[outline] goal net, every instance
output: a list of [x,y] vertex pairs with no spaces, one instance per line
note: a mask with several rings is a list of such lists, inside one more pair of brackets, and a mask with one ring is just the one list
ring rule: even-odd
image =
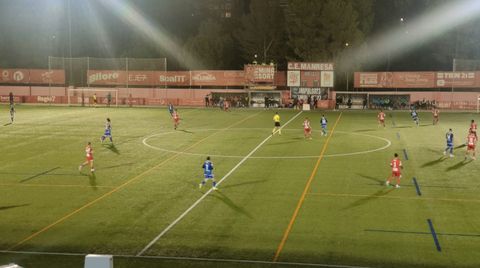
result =
[[78,88],[69,88],[67,97],[69,106],[89,106],[118,107],[118,89],[100,89]]
[[336,92],[335,101],[335,108],[338,109],[367,109],[369,106],[369,95],[368,93],[360,92]]

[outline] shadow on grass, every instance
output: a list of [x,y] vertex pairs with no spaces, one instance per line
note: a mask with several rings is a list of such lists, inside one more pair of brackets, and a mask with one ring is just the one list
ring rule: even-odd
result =
[[256,184],[268,181],[269,180],[264,179],[262,180],[248,181],[234,184],[230,184],[222,187],[222,189],[232,188],[246,185],[255,184]]
[[213,197],[218,199],[224,203],[229,207],[235,211],[251,219],[253,219],[253,218],[249,212],[248,214],[248,211],[241,207],[240,207],[234,203],[231,199],[220,191],[216,191],[215,194],[211,195]]
[[111,169],[124,166],[130,166],[136,163],[132,162],[129,162],[131,163],[126,163],[110,166],[108,166],[95,169],[98,170],[102,170]]
[[456,164],[452,166],[447,168],[446,170],[447,172],[459,169],[468,164],[472,162],[473,160],[468,161],[464,160],[460,162],[459,162]]
[[89,176],[89,182],[90,186],[92,186],[96,191],[97,189],[97,185],[96,176],[94,172],[92,172]]
[[103,144],[103,147],[108,149],[118,155],[120,154],[120,153],[116,146],[114,145],[116,144],[111,143],[109,144]]
[[10,123],[7,123],[2,126],[5,126],[12,125],[11,121]]
[[22,205],[18,205],[4,206],[0,206],[0,210],[5,210],[21,207],[28,206],[31,204],[20,204]]
[[383,129],[383,127],[381,128],[380,127],[376,129],[371,128],[373,129],[365,129],[355,130],[352,132],[363,132],[374,131],[380,129]]
[[397,126],[393,128],[399,129],[406,128],[413,128],[413,126]]
[[426,167],[433,166],[442,162],[448,158],[446,157],[441,156],[441,157],[437,158],[439,159],[433,160],[429,162],[424,163],[421,167],[423,168]]
[[53,171],[60,168],[61,167],[57,167],[53,168],[49,170],[39,173],[35,174],[34,175],[24,179],[19,182],[22,183],[33,179],[49,173],[52,171]]
[[387,188],[384,188],[379,190],[367,197],[362,198],[352,203],[346,207],[341,210],[346,210],[360,206],[364,205],[370,201],[377,199],[379,197],[387,195],[391,192],[395,190],[395,188],[391,187]]
[[462,148],[466,147],[466,144],[463,144],[459,145],[453,148],[456,149]]
[[384,184],[386,180],[382,178],[378,178],[365,175],[361,174],[356,173],[358,174],[357,175],[362,177],[363,178],[368,179],[377,183],[379,184],[377,185],[384,185]]
[[193,134],[194,132],[183,129],[178,129],[178,131],[185,132],[186,133]]
[[300,137],[298,138],[293,138],[289,141],[279,142],[273,142],[267,145],[268,146],[273,146],[278,145],[289,144],[298,142],[298,140],[304,140],[304,138],[300,138]]

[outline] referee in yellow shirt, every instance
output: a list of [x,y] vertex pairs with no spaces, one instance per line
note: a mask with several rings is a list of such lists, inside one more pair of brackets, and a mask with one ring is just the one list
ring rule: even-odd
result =
[[274,128],[272,132],[272,135],[276,135],[275,134],[278,130],[279,135],[281,135],[280,120],[280,115],[279,117],[278,112],[276,112],[273,118],[274,122]]

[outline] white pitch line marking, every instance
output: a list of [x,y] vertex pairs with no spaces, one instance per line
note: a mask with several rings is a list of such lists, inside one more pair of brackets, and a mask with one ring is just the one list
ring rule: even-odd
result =
[[[158,235],[145,247],[135,256],[140,256],[142,255],[172,228],[181,220],[213,191],[213,189],[211,188],[203,195],[192,205],[186,210],[176,219],[169,225]],[[266,138],[259,144],[248,154],[235,166],[226,174],[218,181],[217,185],[219,185],[226,179],[239,167],[252,155],[264,144],[274,135],[270,135]],[[284,127],[300,115],[304,111],[301,111],[298,113],[283,125],[280,129]]]
[[[152,149],[172,153],[177,153],[185,155],[196,156],[209,156],[219,158],[242,158],[245,156],[235,155],[219,155],[204,153],[198,153],[184,152],[173,150],[166,149],[158,147],[148,144],[148,140],[153,137],[174,133],[178,132],[170,131],[172,132],[166,132],[154,134],[146,137],[141,142],[146,146]],[[385,138],[373,135],[351,132],[340,131],[336,131],[336,133],[343,133],[353,135],[369,137],[387,142],[384,146],[377,148],[368,150],[353,152],[333,154],[327,154],[323,157],[336,157],[358,155],[371,153],[383,150],[391,146],[391,141]],[[303,156],[259,156],[249,157],[252,159],[301,159],[318,158],[317,155],[308,156],[310,155],[305,155]],[[219,129],[198,129],[195,131],[215,131]],[[265,128],[253,128],[249,130],[259,129],[265,130]],[[241,128],[236,129],[231,130],[237,130]],[[291,129],[285,129],[288,130],[293,130]]]
[[[158,256],[146,256],[124,255],[119,255],[107,253],[103,253],[106,254],[111,255],[115,258],[128,258],[151,259],[174,260],[184,261],[213,262],[240,263],[276,265],[301,266],[314,267],[344,268],[370,268],[372,267],[356,266],[336,264],[307,263],[301,262],[277,262],[257,260],[239,259],[230,259],[210,258],[192,257]],[[84,256],[89,253],[78,253],[56,252],[49,252],[27,251],[8,251],[2,250],[0,253],[9,254],[41,255],[60,256]],[[103,254],[101,253],[95,253],[98,254]]]

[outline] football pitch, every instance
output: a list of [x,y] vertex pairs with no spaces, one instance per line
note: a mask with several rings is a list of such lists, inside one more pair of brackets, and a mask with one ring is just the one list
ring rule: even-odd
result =
[[[0,265],[13,262],[25,267],[83,267],[84,255],[90,253],[114,255],[114,267],[430,267],[480,267],[480,175],[480,160],[464,160],[465,142],[470,120],[478,118],[478,114],[441,112],[439,125],[433,125],[431,112],[420,112],[420,126],[416,127],[407,111],[387,112],[386,128],[379,127],[376,118],[377,111],[312,111],[278,110],[282,124],[282,133],[272,136],[274,110],[234,110],[227,113],[217,109],[179,108],[180,127],[174,131],[172,120],[166,108],[86,108],[18,106],[15,124],[9,124],[8,106],[0,106],[2,110],[0,137]],[[391,172],[389,165],[394,153],[398,153],[403,163],[401,189],[384,185]],[[210,181],[200,190],[199,185],[203,177],[202,165],[208,155],[212,160],[219,191],[212,191]],[[92,141],[96,171],[91,175],[87,166],[79,173],[78,166],[85,160],[85,144]],[[455,157],[444,156],[445,134],[451,127],[455,135]],[[114,143],[100,142],[106,117],[111,118]],[[310,119],[313,129],[313,140],[304,140],[302,123],[306,116]],[[319,120],[324,113],[328,120],[328,136],[321,136]]]

